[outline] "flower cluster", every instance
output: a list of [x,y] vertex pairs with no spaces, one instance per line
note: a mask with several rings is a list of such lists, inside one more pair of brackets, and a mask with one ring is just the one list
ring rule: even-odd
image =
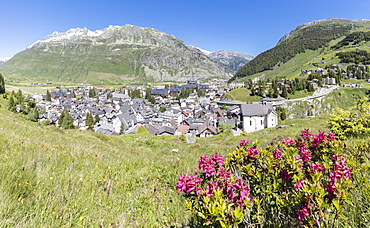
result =
[[346,160],[342,157],[339,155],[335,154],[332,156],[332,160],[334,164],[334,165],[331,170],[329,178],[330,178],[330,180],[327,185],[326,188],[327,192],[329,196],[333,196],[336,191],[337,193],[337,189],[336,187],[337,183],[344,179],[349,179],[351,176],[351,172],[346,163]]
[[219,153],[215,153],[210,159],[208,156],[208,155],[201,156],[199,161],[198,162],[198,166],[201,171],[205,172],[205,175],[208,177],[212,176],[216,174],[216,168],[218,168],[222,167],[224,160],[224,158],[220,156],[220,154]]
[[294,188],[296,189],[294,190],[301,190],[302,189],[304,184],[305,184],[305,180],[304,179],[300,179],[297,183]]
[[282,150],[277,148],[275,149],[274,150],[273,155],[275,159],[279,159],[283,158]]
[[[216,214],[220,215],[215,210],[213,202],[219,202],[221,196],[223,201],[229,205],[228,210],[233,214],[237,206],[238,207],[243,210],[247,207],[251,207],[252,198],[250,195],[249,185],[247,184],[241,179],[235,177],[223,167],[224,159],[219,153],[215,153],[212,157],[206,156],[201,156],[198,165],[200,172],[196,175],[183,175],[179,176],[176,188],[179,193],[184,192],[186,197],[196,205],[200,202],[202,214],[206,214],[210,213],[209,218],[211,221]],[[216,210],[220,213],[224,214],[225,208],[220,208]],[[237,223],[241,222],[242,217],[238,217]],[[225,219],[231,219],[234,217],[230,216]],[[251,153],[258,153],[254,149]]]
[[296,215],[297,213],[298,219],[299,221],[303,221],[305,218],[310,216],[309,210],[310,212],[310,206],[308,202],[303,202],[302,206],[303,206],[302,208],[297,210]]
[[201,192],[202,188],[199,187],[199,185],[202,181],[202,179],[197,177],[196,175],[188,175],[190,176],[184,175],[180,175],[178,179],[178,182],[176,188],[178,190],[178,194],[179,193],[183,191],[187,194],[191,194],[194,193],[195,195],[199,195]]
[[335,140],[335,134],[331,132],[330,132],[327,134],[326,134],[322,131],[319,130],[319,134],[315,135],[313,135],[312,139],[309,141],[312,143],[312,147],[316,148],[317,147],[323,142],[327,140]]
[[246,151],[248,151],[248,156],[252,158],[255,158],[255,155],[259,154],[261,152],[257,149],[255,148],[250,148]]
[[[294,223],[309,227],[318,226],[331,226],[327,221],[337,222],[338,216],[343,209],[342,205],[350,184],[351,172],[344,158],[340,154],[345,148],[343,142],[337,141],[333,133],[325,133],[321,131],[317,134],[313,134],[306,128],[301,132],[299,137],[295,139],[285,139],[281,142],[277,142],[275,146],[269,146],[265,149],[257,147],[258,140],[250,145],[249,141],[241,140],[235,152],[230,154],[226,160],[217,153],[212,156],[201,156],[198,165],[200,172],[191,176],[180,175],[177,187],[178,192],[184,192],[191,204],[196,215],[201,215],[207,225],[220,225],[219,221],[226,222],[230,225],[240,224],[245,216],[250,216],[243,222],[259,223],[267,226],[273,224],[286,226]],[[285,213],[286,219],[281,225],[281,216],[275,216],[276,210]],[[243,177],[243,179],[236,178],[235,175]],[[229,173],[230,169],[237,173]]]
[[[221,190],[228,200],[233,202],[242,207],[244,206],[244,200],[249,199],[251,202],[252,198],[249,195],[249,189],[248,185],[244,184],[244,181],[240,179],[231,176],[231,173],[227,171],[223,168],[224,159],[219,153],[215,153],[211,158],[206,155],[201,157],[198,163],[199,169],[204,172],[205,176],[210,179],[207,184],[208,185],[205,190],[205,197],[213,197],[215,190]],[[254,149],[249,152],[251,157],[260,152],[256,149]],[[250,142],[247,141],[239,143],[245,145]]]
[[245,140],[241,140],[239,144],[240,147],[244,147],[251,142]]
[[325,167],[322,165],[318,163],[312,163],[311,165],[312,171],[311,169],[310,173],[314,173],[318,171],[322,171],[325,170]]

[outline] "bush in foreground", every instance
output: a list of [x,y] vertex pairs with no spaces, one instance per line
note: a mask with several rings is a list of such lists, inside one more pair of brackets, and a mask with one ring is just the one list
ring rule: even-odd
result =
[[342,215],[344,202],[348,199],[348,190],[351,186],[351,172],[346,161],[344,142],[336,140],[334,134],[321,132],[315,135],[304,129],[296,139],[286,139],[266,148],[258,148],[258,142],[251,143],[242,139],[236,150],[225,159],[216,154],[211,157],[202,156],[198,162],[199,172],[191,176],[181,175],[177,184],[178,193],[183,192],[188,201],[187,206],[194,214],[197,220],[203,224],[215,227],[235,227],[240,226],[247,227],[256,225],[265,227],[286,226],[284,227],[301,226],[338,227],[338,218]]

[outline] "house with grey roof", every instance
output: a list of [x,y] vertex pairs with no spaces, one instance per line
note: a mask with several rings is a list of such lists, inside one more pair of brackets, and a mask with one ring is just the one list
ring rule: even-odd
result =
[[253,132],[267,128],[269,128],[277,126],[278,122],[278,117],[272,105],[273,104],[267,104],[263,103],[265,104],[242,104],[241,107],[243,131],[250,133]]
[[198,131],[196,135],[200,137],[208,137],[216,135],[218,132],[217,128],[212,124],[208,121],[205,121],[200,127],[199,125]]

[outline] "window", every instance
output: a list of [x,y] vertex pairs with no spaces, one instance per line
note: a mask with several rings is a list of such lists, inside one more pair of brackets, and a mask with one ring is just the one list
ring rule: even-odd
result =
[[263,120],[261,120],[261,125],[263,125]]
[[250,121],[250,126],[252,126],[252,121]]

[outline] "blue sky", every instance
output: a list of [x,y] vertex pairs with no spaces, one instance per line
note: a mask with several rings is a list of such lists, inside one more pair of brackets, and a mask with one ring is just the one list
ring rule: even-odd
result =
[[36,0],[32,1],[26,0],[0,0],[0,58],[9,57],[21,51],[34,42],[45,37],[55,31],[64,32],[71,28],[84,27],[93,30],[102,29],[110,25],[121,25],[130,24],[145,27],[150,27],[175,36],[189,45],[193,45],[211,51],[217,51],[221,50],[234,51],[255,56],[264,51],[274,46],[282,36],[289,32],[300,24],[314,20],[330,18],[344,18],[353,20],[370,19],[370,0],[326,0],[322,1],[314,0],[309,1],[291,0],[234,0],[224,1],[214,0],[210,1],[206,0],[173,1],[157,0],[89,0]]

